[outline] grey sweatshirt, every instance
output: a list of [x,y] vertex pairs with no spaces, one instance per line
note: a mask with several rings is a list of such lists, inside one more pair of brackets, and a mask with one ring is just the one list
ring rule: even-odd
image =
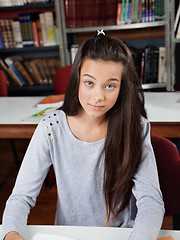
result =
[[[30,208],[34,206],[39,193],[50,166],[53,165],[56,178],[57,188],[57,206],[55,224],[62,225],[85,226],[103,226],[106,221],[106,211],[103,190],[104,157],[103,150],[105,139],[95,142],[88,143],[77,139],[72,133],[68,125],[65,113],[62,111],[56,110],[45,117],[38,125],[30,143],[24,158],[12,193],[7,202],[3,217],[3,225],[2,240],[9,231],[16,231],[22,235],[25,228]],[[144,118],[142,122],[144,129],[145,139],[143,145],[143,149],[142,162],[138,170],[133,179],[134,185],[132,191],[132,196],[129,205],[124,211],[120,213],[116,220],[111,219],[110,224],[111,227],[133,227],[129,240],[155,240],[159,232],[162,222],[164,214],[164,206],[160,189],[159,184],[156,163],[150,140],[150,123]]]

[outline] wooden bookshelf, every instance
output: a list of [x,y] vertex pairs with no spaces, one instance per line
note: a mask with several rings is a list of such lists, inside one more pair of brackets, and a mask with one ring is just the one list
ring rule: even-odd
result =
[[[30,4],[26,4],[22,6],[0,7],[0,20],[7,19],[12,19],[13,21],[17,20],[20,21],[19,18],[20,14],[30,13],[32,17],[32,21],[36,21],[38,14],[48,12],[52,12],[52,13],[54,17],[54,23],[57,27],[56,16],[55,8],[55,4],[52,0],[48,2],[36,3]],[[16,47],[0,48],[0,58],[4,61],[5,58],[17,55],[21,56],[23,59],[46,58],[51,58],[53,57],[60,58],[59,42],[57,39],[57,42],[55,46],[40,46],[36,47],[34,46],[30,46],[19,48]],[[20,87],[22,88],[11,86],[13,87],[9,87],[8,92],[9,96],[23,96],[44,95],[53,94],[54,92],[54,86],[36,86],[30,87],[28,86],[24,87]],[[59,36],[59,31],[56,35],[56,38],[58,33],[58,38]],[[6,78],[9,78],[8,74]]]

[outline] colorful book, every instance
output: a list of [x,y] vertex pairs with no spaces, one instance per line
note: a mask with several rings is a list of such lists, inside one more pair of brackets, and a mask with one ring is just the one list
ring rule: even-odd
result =
[[50,95],[48,96],[47,96],[41,101],[37,104],[37,107],[41,108],[52,107],[61,107],[62,104],[64,99],[64,95]]
[[14,64],[14,62],[20,59],[19,57],[21,56],[12,56],[10,57],[5,58],[5,60],[4,60],[6,64],[10,67],[15,74],[20,80],[22,82],[23,86],[26,86],[27,84],[20,73],[13,64]]
[[176,240],[171,237],[173,236],[166,236],[164,237],[159,238],[156,240]]
[[41,112],[38,112],[35,114],[26,118],[22,119],[22,121],[29,122],[37,122],[37,123],[41,121],[41,119],[44,119],[42,118],[51,112],[56,110],[56,108],[50,107],[46,108],[45,109],[40,111]]

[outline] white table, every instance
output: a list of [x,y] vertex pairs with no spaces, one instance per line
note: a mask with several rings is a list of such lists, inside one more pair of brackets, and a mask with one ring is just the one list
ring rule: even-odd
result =
[[180,92],[148,92],[146,93],[145,94],[145,105],[147,112],[148,118],[151,123],[152,132],[154,135],[158,135],[166,137],[176,137],[180,138]]
[[[30,240],[34,234],[38,233],[51,234],[60,236],[64,236],[73,238],[76,240],[128,240],[129,234],[130,236],[131,229],[125,228],[120,228],[100,227],[83,227],[75,226],[77,227],[71,226],[42,226],[44,225],[38,226],[28,225],[25,230],[24,235],[24,236],[26,240]],[[180,238],[180,231],[165,230],[161,230],[159,234],[159,238],[160,237],[172,236],[174,240],[179,240]],[[0,234],[1,232],[1,225],[0,227]]]
[[30,139],[32,136],[37,125],[37,123],[31,123],[21,121],[23,120],[23,119],[32,115],[40,111],[40,109],[36,107],[37,103],[38,103],[45,97],[0,97],[0,138],[13,139]]
[[[40,111],[40,109],[36,107],[36,104],[41,101],[44,97],[0,97],[0,138],[31,138],[34,131],[38,123],[23,122],[22,119],[32,115]],[[152,134],[156,135],[160,135],[166,137],[180,137],[180,92],[166,92],[160,93],[154,92],[145,93],[145,105],[151,125]]]

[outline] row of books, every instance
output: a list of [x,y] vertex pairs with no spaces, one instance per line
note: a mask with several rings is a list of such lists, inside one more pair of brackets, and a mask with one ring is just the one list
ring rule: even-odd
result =
[[83,27],[100,26],[134,23],[145,22],[151,22],[159,20],[164,20],[164,0],[105,0],[107,1],[101,0],[92,0],[87,2],[79,0],[64,0],[65,11],[66,23],[66,27],[69,28]]
[[174,30],[175,38],[180,39],[180,1],[179,4],[176,15],[174,25]]
[[54,2],[54,0],[3,0],[1,1],[0,2],[0,7],[8,7],[19,6],[23,6],[28,4],[39,3],[43,3]]
[[51,46],[58,45],[59,43],[58,39],[58,35],[56,26],[54,22],[54,17],[53,12],[45,12],[43,13],[32,13],[34,14],[27,13],[19,14],[18,19],[0,19],[0,48],[17,48],[28,47]]
[[163,20],[164,18],[164,1],[148,0],[118,0],[117,17],[117,23],[118,25],[123,24],[143,22],[153,22],[157,20]]
[[148,46],[143,49],[132,49],[132,53],[137,71],[140,80],[142,84],[161,83],[167,83],[167,67],[166,48],[164,47]]
[[0,68],[6,73],[8,81],[8,86],[15,86],[19,87],[28,86],[38,85],[43,86],[49,86],[54,85],[54,76],[56,72],[56,71],[60,66],[60,62],[59,58],[51,57],[53,58],[44,58],[24,59],[19,55],[15,55],[17,56],[8,57],[4,59],[0,59]]
[[[144,48],[140,49],[139,49],[129,46],[131,50],[132,54],[135,64],[139,78],[142,84],[161,83],[167,83],[167,67],[166,69],[167,62],[166,51],[165,47],[148,46]],[[72,45],[70,49],[70,53],[71,65],[73,62],[78,49],[78,45]]]

